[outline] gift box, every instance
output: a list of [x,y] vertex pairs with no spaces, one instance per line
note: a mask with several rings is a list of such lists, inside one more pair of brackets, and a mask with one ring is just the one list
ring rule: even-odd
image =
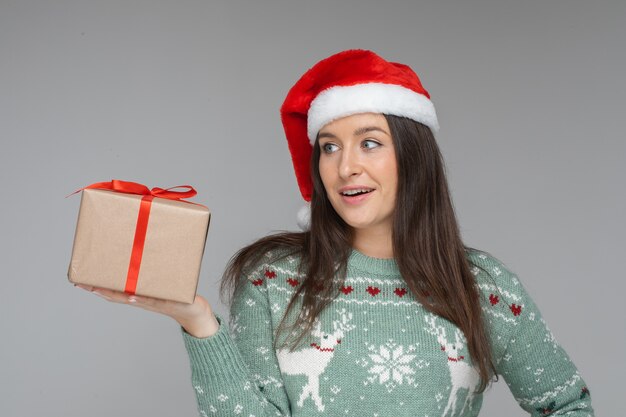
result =
[[[205,206],[181,199],[194,196],[196,192],[190,185],[180,186],[164,189],[158,188],[149,189],[141,184],[118,180],[93,184],[76,191],[82,191],[79,212],[68,275],[69,282],[111,289],[128,293],[189,303],[194,302],[210,219],[210,211]],[[184,187],[190,190],[183,192],[171,190]]]

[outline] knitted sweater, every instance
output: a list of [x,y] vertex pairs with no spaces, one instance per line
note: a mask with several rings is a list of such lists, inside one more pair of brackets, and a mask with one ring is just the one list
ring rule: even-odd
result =
[[[482,404],[482,395],[473,392],[478,383],[478,374],[472,363],[463,334],[450,322],[427,311],[412,295],[401,276],[395,260],[371,258],[353,249],[349,259],[346,279],[340,294],[321,314],[318,324],[306,342],[293,352],[272,348],[275,331],[296,288],[304,277],[297,275],[298,260],[294,256],[261,264],[249,275],[243,290],[234,296],[230,312],[230,333],[221,316],[215,315],[220,325],[218,332],[207,338],[196,338],[181,330],[190,359],[193,383],[201,416],[400,416],[477,416]],[[498,260],[489,254],[473,250],[466,253],[481,294],[481,305],[498,374],[502,376],[519,405],[533,416],[553,414],[575,416],[593,416],[590,392],[578,371],[547,326],[537,307],[516,276]]]

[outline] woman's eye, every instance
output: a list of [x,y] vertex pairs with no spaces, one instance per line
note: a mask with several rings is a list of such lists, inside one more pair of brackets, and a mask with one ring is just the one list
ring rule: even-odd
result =
[[323,145],[322,146],[322,150],[326,153],[330,153],[334,152],[337,148],[337,145],[331,143],[327,143]]
[[381,145],[377,142],[373,140],[366,140],[364,141],[363,142],[363,147],[367,149],[373,149]]

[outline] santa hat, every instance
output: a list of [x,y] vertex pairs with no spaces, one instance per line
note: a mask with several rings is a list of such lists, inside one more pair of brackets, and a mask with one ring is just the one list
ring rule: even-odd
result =
[[[427,91],[423,87],[417,74],[407,65],[387,61],[370,50],[346,50],[333,55],[318,62],[303,75],[289,91],[280,110],[281,117],[301,194],[308,203],[311,199],[313,186],[310,174],[310,163],[312,148],[319,130],[328,123],[336,119],[358,113],[372,112],[406,117],[422,123],[436,132],[439,128],[434,106]],[[309,217],[302,211],[298,216],[300,221]]]

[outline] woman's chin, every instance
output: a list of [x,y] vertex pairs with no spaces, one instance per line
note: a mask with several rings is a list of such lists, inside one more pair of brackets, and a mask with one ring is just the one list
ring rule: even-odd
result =
[[351,228],[356,229],[363,230],[375,227],[376,223],[370,219],[354,218],[343,218],[344,222],[350,226]]

